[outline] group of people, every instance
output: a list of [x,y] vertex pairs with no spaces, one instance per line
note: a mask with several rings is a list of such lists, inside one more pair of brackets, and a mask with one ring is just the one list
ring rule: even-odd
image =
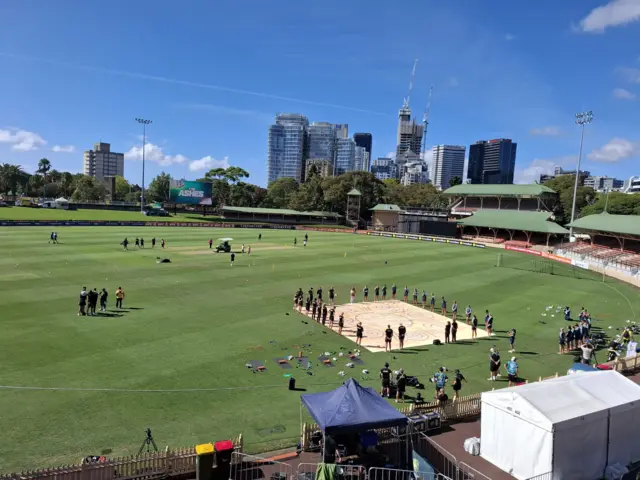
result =
[[[586,309],[582,307],[576,323],[567,327],[566,331],[561,327],[558,338],[559,350],[559,354],[569,353],[575,350],[581,350],[581,363],[590,364],[592,357],[595,357],[595,346],[590,342],[591,322],[591,316]],[[564,310],[564,316],[565,320],[574,322],[571,316],[571,309],[567,306]]]
[[[144,238],[142,238],[136,237],[135,240],[135,244],[134,244],[136,248],[145,248],[145,243]],[[128,246],[130,242],[129,243],[128,237],[124,237],[126,238],[121,242],[122,247],[123,245],[123,250],[128,250]],[[154,236],[151,241],[152,247],[153,248],[155,248],[156,244],[156,239]],[[161,238],[161,248],[165,248],[166,244],[165,240]]]
[[[500,368],[502,364],[500,352],[496,346],[494,346],[490,348],[489,357],[490,362],[489,365],[490,374],[489,381],[496,381],[498,377],[501,377]],[[520,381],[519,376],[519,365],[517,361],[517,357],[513,356],[504,366],[508,377],[508,386],[511,387],[517,385]]]
[[50,234],[50,238],[48,243],[52,243],[57,244],[58,242],[58,236],[57,232],[51,232]]
[[[100,312],[106,312],[107,310],[108,293],[105,287],[99,293],[97,288],[88,291],[86,287],[82,287],[80,294],[78,305],[78,316],[98,316],[96,312],[98,301],[100,302]],[[126,296],[122,287],[118,287],[115,292],[116,300],[116,308],[121,309],[123,308],[123,301]]]

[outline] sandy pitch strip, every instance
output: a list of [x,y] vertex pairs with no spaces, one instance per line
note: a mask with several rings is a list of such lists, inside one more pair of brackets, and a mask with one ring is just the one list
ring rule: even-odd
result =
[[[394,331],[392,349],[398,349],[397,329],[401,322],[406,327],[407,331],[404,344],[405,348],[410,348],[431,345],[436,338],[444,343],[444,330],[447,321],[451,321],[451,312],[448,318],[429,310],[396,300],[387,300],[383,301],[337,305],[334,327],[337,331],[337,321],[340,313],[344,313],[344,322],[343,335],[355,342],[356,338],[356,324],[361,321],[364,329],[363,347],[372,352],[384,352],[384,331],[389,324]],[[471,339],[472,327],[466,324],[464,316],[459,311],[457,317],[458,326],[457,340],[466,340]],[[477,333],[477,338],[487,337],[484,329],[478,328]]]

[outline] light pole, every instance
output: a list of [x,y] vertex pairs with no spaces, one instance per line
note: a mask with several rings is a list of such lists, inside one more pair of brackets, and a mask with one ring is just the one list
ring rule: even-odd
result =
[[[571,216],[571,222],[572,224],[575,218],[576,203],[577,191],[579,182],[581,161],[583,146],[584,133],[585,125],[591,123],[593,119],[593,111],[589,111],[575,114],[575,120],[576,124],[581,126],[581,134],[579,154],[577,165],[576,175],[574,187]],[[570,242],[573,237],[573,228],[571,225],[570,230]]]
[[152,123],[152,120],[145,119],[139,118],[135,118],[136,122],[143,125],[143,133],[142,156],[142,182],[141,205],[141,212],[144,212],[145,196],[145,157],[146,135],[146,126]]

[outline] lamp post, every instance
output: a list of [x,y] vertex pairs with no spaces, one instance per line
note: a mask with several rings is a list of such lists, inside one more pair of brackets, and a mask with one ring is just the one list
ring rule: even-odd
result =
[[143,133],[142,156],[142,182],[141,205],[141,212],[144,212],[145,196],[145,157],[146,135],[146,126],[152,123],[152,120],[145,119],[141,118],[135,118],[136,122],[143,125]]
[[[571,216],[571,222],[572,224],[575,218],[576,202],[577,192],[579,181],[581,161],[583,146],[584,133],[585,125],[591,123],[593,119],[593,111],[589,111],[575,114],[575,123],[581,126],[581,135],[579,152],[573,196]],[[570,230],[570,242],[573,237],[573,228],[571,225]]]

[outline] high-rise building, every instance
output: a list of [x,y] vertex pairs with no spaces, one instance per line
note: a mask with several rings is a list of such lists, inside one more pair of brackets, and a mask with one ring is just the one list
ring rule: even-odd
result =
[[334,164],[336,153],[337,131],[334,124],[323,122],[313,122],[308,128],[308,160],[325,160]]
[[429,172],[427,163],[422,161],[415,162],[408,162],[403,167],[403,172],[401,175],[400,183],[405,186],[408,186],[414,184],[420,184],[429,183]]
[[270,183],[279,178],[290,177],[301,183],[304,179],[305,163],[307,152],[307,130],[310,126],[306,116],[299,114],[278,114],[275,119],[275,123],[269,127],[268,136],[268,148],[267,171],[268,182]]
[[370,158],[368,153],[365,147],[358,146],[356,145],[355,150],[355,154],[354,171],[369,171],[370,167]]
[[404,153],[410,151],[417,155],[421,152],[421,148],[424,132],[424,125],[416,123],[414,119],[411,118],[411,111],[408,105],[405,104],[399,111],[398,119],[396,158],[400,157]]
[[338,138],[337,141],[336,155],[335,170],[334,168],[335,175],[340,175],[347,172],[353,171],[355,167],[355,154],[356,146],[354,140],[350,138]]
[[398,177],[397,166],[394,160],[390,158],[386,157],[381,157],[371,162],[371,173],[373,173],[377,179],[381,180],[394,179]]
[[624,181],[614,178],[606,176],[587,176],[583,182],[583,186],[592,188],[597,191],[602,192],[616,191],[622,189],[624,185]]
[[348,124],[334,124],[334,126],[336,134],[336,138],[348,138]]
[[310,159],[306,161],[305,179],[309,179],[310,168],[315,167],[317,173],[322,177],[329,177],[333,176],[334,172],[334,163],[331,161],[320,159]]
[[110,144],[101,142],[94,144],[94,150],[84,151],[84,166],[83,170],[85,175],[90,176],[102,181],[109,177],[124,176],[124,153],[110,152]]
[[435,186],[439,188],[445,189],[449,188],[451,179],[458,177],[462,181],[464,173],[465,152],[466,150],[465,146],[442,145],[437,145],[432,148],[431,183]]
[[496,139],[487,141],[479,141],[470,146],[467,178],[470,183],[477,184],[513,184],[515,168],[517,144],[510,139]]
[[369,158],[371,158],[372,150],[372,134],[368,133],[355,133],[353,136],[354,141],[356,142],[356,146],[365,148],[369,155]]
[[[541,174],[540,176],[539,183],[542,184],[548,180],[558,177],[567,175],[574,176],[576,175],[576,170],[565,170],[559,166],[555,166],[553,174]],[[579,185],[586,186],[585,183],[586,179],[591,176],[590,172],[586,171],[580,170],[579,175]]]

